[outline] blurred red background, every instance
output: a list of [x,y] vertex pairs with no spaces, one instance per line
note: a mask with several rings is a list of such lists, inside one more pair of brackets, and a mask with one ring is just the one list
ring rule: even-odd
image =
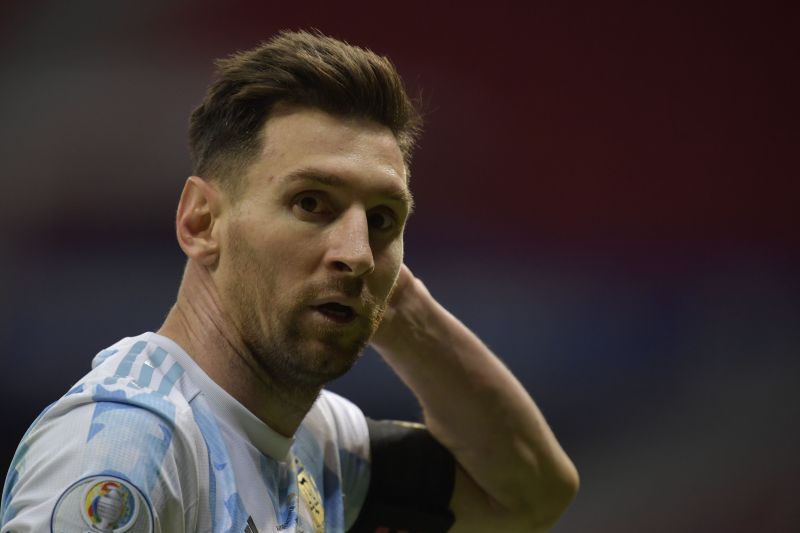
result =
[[[121,337],[157,328],[174,297],[183,263],[171,229],[177,194],[190,171],[185,139],[188,117],[211,78],[213,59],[256,44],[281,28],[314,28],[390,56],[425,106],[427,127],[413,165],[412,185],[419,205],[407,233],[407,261],[438,297],[502,355],[537,400],[583,474],[581,494],[555,531],[796,531],[800,515],[791,499],[800,473],[798,415],[800,320],[798,173],[798,68],[800,9],[787,3],[497,2],[474,4],[419,2],[399,4],[308,2],[294,5],[251,1],[193,2],[6,2],[0,10],[0,57],[4,66],[0,91],[0,159],[5,193],[0,219],[2,302],[0,306],[0,399],[4,405],[1,460],[9,462],[19,438],[38,412],[87,371],[92,354]],[[334,387],[374,416],[416,418],[415,401],[372,353]]]

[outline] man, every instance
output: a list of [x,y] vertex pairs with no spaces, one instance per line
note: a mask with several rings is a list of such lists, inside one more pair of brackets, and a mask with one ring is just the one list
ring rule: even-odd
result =
[[[544,531],[555,522],[577,490],[577,473],[524,388],[475,335],[444,309],[403,263],[403,227],[414,206],[408,186],[408,163],[421,120],[389,60],[319,34],[283,32],[258,48],[220,61],[217,79],[191,118],[190,140],[196,175],[187,179],[176,214],[177,239],[188,259],[177,300],[159,331],[122,340],[94,357],[92,371],[37,419],[22,441],[7,478],[2,501],[2,532],[297,531]],[[348,370],[369,341],[414,393],[423,407],[426,426],[368,420],[352,403],[321,388]]]

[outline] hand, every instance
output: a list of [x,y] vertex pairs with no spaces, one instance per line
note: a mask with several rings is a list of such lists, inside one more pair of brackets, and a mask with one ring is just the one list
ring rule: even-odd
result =
[[386,310],[382,322],[371,340],[372,345],[381,352],[389,350],[396,350],[399,346],[412,340],[424,325],[424,319],[422,318],[433,302],[432,297],[420,279],[415,277],[408,267],[404,263],[400,269],[399,274],[388,300]]

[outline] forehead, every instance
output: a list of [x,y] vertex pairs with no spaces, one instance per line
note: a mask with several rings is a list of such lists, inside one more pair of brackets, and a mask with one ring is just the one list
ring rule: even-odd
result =
[[405,162],[396,139],[389,128],[367,120],[335,116],[320,110],[308,108],[277,108],[266,122],[262,130],[262,149],[247,173],[251,187],[280,185],[282,178],[302,173],[333,177],[354,187],[382,189],[408,193]]

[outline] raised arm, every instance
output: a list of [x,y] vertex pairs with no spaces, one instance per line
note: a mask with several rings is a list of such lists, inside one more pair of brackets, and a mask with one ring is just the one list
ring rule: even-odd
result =
[[506,531],[511,532],[546,531],[560,516],[576,493],[579,483],[576,469],[559,444],[530,395],[495,355],[467,328],[434,299],[422,282],[403,266],[383,322],[373,339],[373,346],[420,400],[428,429],[454,456],[457,462],[455,488],[450,504],[457,520],[451,531],[464,532]]

